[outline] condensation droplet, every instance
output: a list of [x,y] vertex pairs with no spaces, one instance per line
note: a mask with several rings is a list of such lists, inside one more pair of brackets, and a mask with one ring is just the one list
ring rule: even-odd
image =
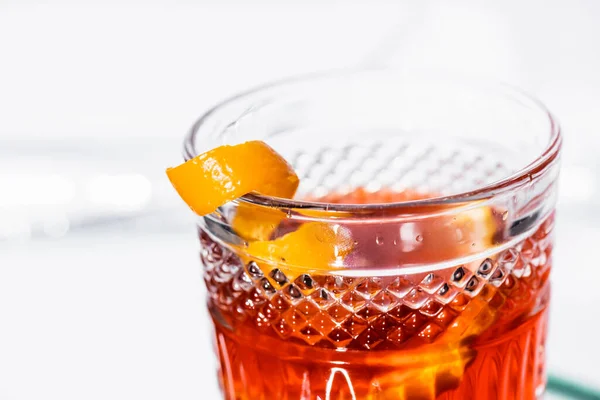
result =
[[375,240],[378,245],[383,245],[384,243],[384,238],[382,236],[378,235],[377,235]]
[[417,235],[415,239],[416,239],[417,242],[422,242],[423,240],[423,236],[421,235]]
[[508,219],[508,213],[509,215],[508,211],[504,211],[502,214],[502,220],[505,221]]

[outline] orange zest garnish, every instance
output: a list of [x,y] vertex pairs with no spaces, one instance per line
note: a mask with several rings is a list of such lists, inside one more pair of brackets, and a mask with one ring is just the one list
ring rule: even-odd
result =
[[341,263],[344,257],[352,250],[353,242],[348,229],[338,225],[331,225],[319,222],[310,222],[302,225],[296,230],[273,240],[251,242],[248,247],[248,253],[255,257],[266,261],[286,271],[286,275],[291,279],[295,276],[317,270],[324,271],[334,268]]
[[176,167],[167,169],[168,177],[180,196],[193,211],[200,215],[208,215],[224,204],[254,191],[266,195],[287,198],[293,197],[299,184],[299,180],[289,163],[263,141],[251,141],[242,144],[231,146],[227,145],[218,147],[200,155]]
[[249,242],[259,240],[261,241],[270,239],[272,233],[279,225],[285,217],[284,213],[278,209],[265,207],[260,208],[250,204],[240,203],[237,208],[231,224],[234,231],[241,237]]
[[[256,192],[266,195],[287,198],[293,197],[300,181],[292,168],[283,158],[264,142],[253,141],[234,146],[221,146],[200,155],[177,167],[168,169],[167,174],[171,182],[181,197],[193,211],[200,215],[207,215],[226,203],[251,192]],[[299,274],[301,270],[329,269],[351,251],[352,242],[348,230],[342,227],[318,222],[302,224],[294,231],[273,240],[269,240],[273,231],[277,228],[285,217],[284,213],[278,209],[258,206],[240,202],[236,208],[236,213],[232,221],[232,226],[236,233],[248,242],[247,255],[287,269],[290,274]]]

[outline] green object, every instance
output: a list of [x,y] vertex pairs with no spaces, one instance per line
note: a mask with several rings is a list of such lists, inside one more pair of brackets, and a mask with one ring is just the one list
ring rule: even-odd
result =
[[548,379],[547,388],[547,393],[543,400],[600,400],[600,392],[594,389],[558,376],[550,375]]

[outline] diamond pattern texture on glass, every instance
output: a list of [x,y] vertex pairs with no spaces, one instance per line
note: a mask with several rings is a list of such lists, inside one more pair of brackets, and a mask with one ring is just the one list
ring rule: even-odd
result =
[[447,143],[443,146],[425,141],[416,142],[410,138],[395,138],[384,145],[379,142],[369,144],[322,148],[315,152],[300,152],[289,157],[301,181],[299,189],[299,194],[318,197],[336,191],[348,191],[360,187],[373,191],[383,188],[398,190],[409,188],[427,193],[453,194],[470,190],[494,182],[515,172],[514,167],[510,162],[506,163],[501,157],[491,152],[484,157],[478,149],[469,148],[463,143]]
[[538,287],[528,287],[528,283],[537,281],[525,278],[548,273],[551,248],[548,235],[528,238],[494,257],[430,273],[384,277],[345,277],[330,275],[301,275],[291,282],[281,270],[250,261],[244,266],[237,256],[212,241],[205,232],[199,231],[203,247],[201,254],[210,302],[227,316],[232,308],[237,311],[235,317],[238,322],[254,318],[257,325],[270,327],[280,337],[300,339],[310,345],[354,349],[394,348],[408,340],[421,341],[433,341],[468,305],[474,297],[484,297],[492,312],[507,301],[518,302],[521,297],[536,296]]

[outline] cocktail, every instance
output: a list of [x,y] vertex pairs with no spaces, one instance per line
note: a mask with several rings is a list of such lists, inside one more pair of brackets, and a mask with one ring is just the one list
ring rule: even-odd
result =
[[[438,76],[405,75],[390,71],[369,71],[316,76],[287,81],[252,91],[219,105],[198,121],[186,141],[185,156],[188,160],[218,146],[258,140],[266,142],[290,163],[300,182],[282,173],[287,167],[269,161],[270,153],[252,141],[253,149],[229,154],[229,161],[210,170],[210,179],[223,182],[223,175],[243,176],[220,187],[256,179],[263,184],[200,213],[198,227],[209,308],[214,324],[214,345],[220,362],[219,379],[225,399],[404,399],[413,400],[498,399],[539,399],[545,389],[545,346],[553,246],[554,207],[561,137],[553,117],[535,100],[510,87]],[[207,200],[187,177],[186,190],[197,191],[200,202]]]

